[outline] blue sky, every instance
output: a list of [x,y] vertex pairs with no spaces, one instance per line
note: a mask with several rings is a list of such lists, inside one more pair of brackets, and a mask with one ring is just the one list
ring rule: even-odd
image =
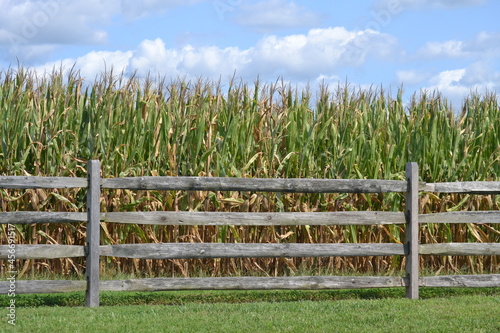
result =
[[73,65],[90,81],[106,67],[143,76],[148,74],[194,79],[201,77],[227,82],[233,74],[245,81],[252,82],[258,77],[263,81],[274,82],[280,77],[300,87],[308,83],[313,88],[323,81],[333,86],[346,81],[356,87],[382,86],[394,93],[403,84],[406,99],[415,92],[438,89],[457,106],[472,91],[498,91],[500,86],[500,0],[360,0],[356,1],[222,0],[142,0],[93,0],[83,1],[61,0],[0,0],[0,68],[17,67],[17,62],[41,72],[51,71],[54,66],[70,69]]

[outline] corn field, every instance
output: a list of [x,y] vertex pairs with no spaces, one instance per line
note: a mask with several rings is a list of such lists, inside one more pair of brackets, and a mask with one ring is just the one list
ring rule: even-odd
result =
[[[200,79],[194,82],[179,79],[127,77],[108,72],[90,82],[81,78],[78,72],[55,71],[41,76],[26,68],[0,70],[0,175],[64,176],[85,177],[87,159],[102,160],[102,177],[153,176],[199,176],[285,178],[358,178],[404,180],[405,162],[414,161],[420,165],[420,180],[430,182],[500,180],[500,110],[496,93],[471,94],[460,109],[453,109],[438,91],[415,93],[406,105],[400,89],[394,98],[381,88],[364,90],[345,85],[298,89],[280,80],[266,84],[256,81],[251,84],[232,79],[227,84]],[[289,194],[222,192],[186,192],[107,190],[101,198],[102,211],[297,211],[401,210],[404,194]],[[303,242],[307,243],[352,242],[404,242],[403,226],[273,227],[206,226],[145,226],[103,223],[101,244],[153,242]],[[286,275],[352,271],[388,274],[401,271],[405,259],[397,257],[363,257],[359,258],[280,258],[197,260],[144,260],[108,258],[104,271],[142,276],[171,276]],[[29,190],[0,190],[1,211],[85,211],[85,190]],[[448,242],[500,242],[500,226],[463,224],[452,225],[428,224],[420,228],[421,243]],[[19,244],[85,244],[85,224],[63,224],[16,225]],[[420,213],[466,210],[500,210],[500,196],[481,196],[421,193]],[[500,272],[499,256],[469,257],[421,256],[423,270],[441,271]],[[21,260],[21,276],[46,274],[81,275],[85,269],[83,259]]]

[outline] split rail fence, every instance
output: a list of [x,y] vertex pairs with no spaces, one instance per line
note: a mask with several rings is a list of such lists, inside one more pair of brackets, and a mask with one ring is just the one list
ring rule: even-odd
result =
[[[500,274],[419,277],[418,255],[500,255],[500,243],[456,243],[420,244],[418,239],[419,223],[500,223],[500,211],[455,212],[428,214],[418,214],[418,191],[481,194],[500,194],[500,182],[423,183],[418,181],[418,165],[413,162],[406,164],[406,181],[388,180],[273,179],[201,177],[133,177],[100,179],[100,161],[88,161],[88,179],[71,177],[44,177],[0,176],[0,188],[11,189],[55,188],[87,188],[87,213],[53,212],[0,212],[0,224],[65,223],[87,221],[86,246],[68,245],[15,245],[15,259],[48,259],[78,257],[86,257],[86,281],[48,280],[21,280],[16,282],[16,293],[49,293],[86,291],[86,306],[93,307],[99,306],[99,291],[225,290],[231,289],[252,290],[285,289],[336,289],[405,287],[408,299],[419,298],[419,287],[500,287]],[[406,196],[405,212],[366,211],[298,213],[192,212],[100,212],[100,189],[159,190],[209,191],[247,191],[299,193],[371,193],[404,192]],[[271,257],[392,256],[406,256],[406,277],[364,276],[231,277],[191,278],[157,278],[99,281],[99,256],[150,259],[246,258]],[[274,244],[262,243],[253,244],[235,243],[176,243],[100,245],[100,222],[166,225],[230,225],[249,226],[350,225],[377,225],[400,224],[405,225],[406,244],[386,243],[339,243],[317,244],[287,243]],[[9,246],[0,244],[0,260],[7,260]],[[1,281],[0,293],[8,293],[9,281]]]

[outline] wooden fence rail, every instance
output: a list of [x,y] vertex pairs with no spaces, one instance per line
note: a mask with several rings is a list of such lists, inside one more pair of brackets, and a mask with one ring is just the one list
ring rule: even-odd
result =
[[[268,257],[327,257],[340,256],[344,257],[365,256],[377,256],[408,255],[407,245],[391,243],[358,244],[354,243],[307,244],[287,243],[278,244],[240,243],[161,243],[159,244],[135,244],[103,245],[99,247],[100,255],[129,258],[150,259],[195,259],[218,258],[245,258]],[[440,244],[419,244],[418,249],[419,255],[445,255],[449,256],[460,255],[500,255],[500,243],[442,243]],[[16,245],[16,259],[57,259],[62,258],[85,257],[85,247],[80,245],[59,245],[37,244],[35,245]],[[0,260],[6,260],[8,256],[8,245],[0,245]]]
[[[500,211],[453,212],[430,214],[418,214],[418,195],[420,191],[479,194],[500,194],[500,182],[467,182],[426,184],[418,181],[418,167],[416,163],[408,163],[406,167],[406,181],[380,180],[277,179],[262,179],[205,177],[134,177],[110,179],[100,179],[100,161],[88,161],[88,178],[0,176],[0,188],[13,189],[58,188],[87,188],[87,213],[51,212],[0,212],[0,224],[66,223],[87,222],[85,246],[67,245],[36,245],[20,244],[15,246],[16,259],[45,259],[86,257],[86,281],[17,281],[16,293],[41,293],[86,291],[86,306],[99,307],[99,291],[214,290],[241,289],[335,289],[405,287],[408,299],[418,298],[419,287],[500,287],[500,274],[419,277],[418,259],[420,255],[500,255],[500,243],[460,243],[418,244],[418,223],[500,223]],[[248,191],[300,193],[371,193],[404,192],[406,196],[405,212],[359,211],[348,212],[288,213],[264,212],[260,213],[206,212],[100,212],[100,189],[212,191]],[[149,259],[253,258],[260,257],[315,257],[388,256],[401,255],[406,257],[406,277],[359,277],[337,276],[271,277],[171,278],[159,278],[99,281],[99,260],[101,256]],[[386,243],[329,244],[265,243],[176,243],[99,245],[101,222],[162,225],[216,225],[261,226],[338,225],[374,225],[405,224],[406,244]],[[8,245],[0,245],[0,260],[6,260],[10,252]],[[10,282],[0,281],[0,293],[7,293]]]

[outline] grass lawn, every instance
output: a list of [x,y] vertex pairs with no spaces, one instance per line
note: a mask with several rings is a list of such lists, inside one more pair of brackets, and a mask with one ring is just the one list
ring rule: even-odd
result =
[[[158,297],[155,303],[137,305],[148,298],[135,298],[134,293],[107,293],[102,296],[103,304],[121,303],[121,305],[106,305],[92,309],[79,306],[19,306],[16,310],[16,326],[9,325],[5,315],[1,315],[0,332],[190,332],[397,332],[500,332],[500,292],[498,288],[481,291],[475,294],[470,290],[423,290],[423,299],[414,301],[400,298],[401,289],[385,290],[378,294],[353,291],[279,292],[200,292],[155,293]],[[20,305],[37,295],[19,295]],[[174,294],[181,304],[167,301]],[[267,293],[267,298],[263,297],[264,302],[257,299]],[[2,294],[1,302],[5,305],[5,298]],[[153,293],[140,294],[144,297]],[[38,295],[39,299],[46,297]]]

